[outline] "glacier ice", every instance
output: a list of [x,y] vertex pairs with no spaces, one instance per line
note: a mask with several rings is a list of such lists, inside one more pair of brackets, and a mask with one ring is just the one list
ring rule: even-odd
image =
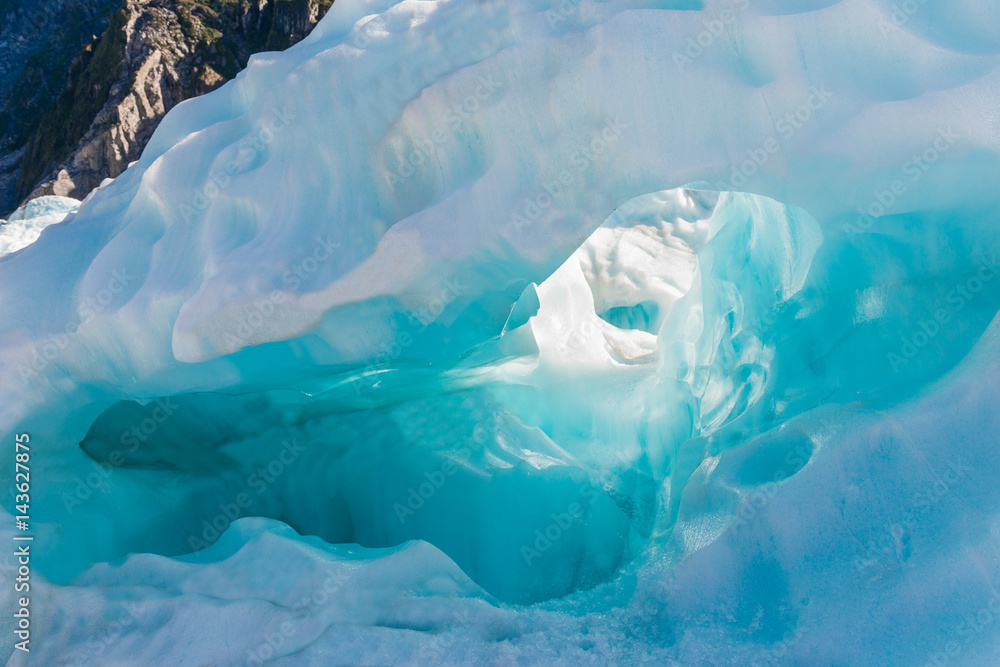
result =
[[0,256],[6,255],[29,245],[37,239],[45,227],[61,222],[71,213],[75,213],[81,202],[71,198],[56,196],[42,196],[28,202],[13,212],[6,221],[0,221]]
[[[310,37],[286,52],[257,55],[236,80],[169,113],[139,161],[27,247],[0,260],[0,433],[30,432],[33,445],[36,633],[30,664],[602,664],[993,664],[1000,651],[996,496],[1000,280],[995,103],[1000,75],[998,19],[987,2],[925,3],[901,18],[884,2],[409,2],[339,0]],[[5,584],[4,614],[16,604]]]

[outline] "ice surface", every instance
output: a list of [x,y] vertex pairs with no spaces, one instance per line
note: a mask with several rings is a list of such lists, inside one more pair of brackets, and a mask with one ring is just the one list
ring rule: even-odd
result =
[[37,239],[45,227],[61,222],[69,215],[78,209],[80,201],[71,198],[55,196],[43,196],[30,201],[13,212],[8,220],[0,222],[0,256],[6,255],[29,245]]
[[258,55],[238,79],[169,113],[139,161],[27,248],[0,261],[0,433],[31,432],[37,638],[30,663],[153,664],[644,664],[991,664],[1000,651],[997,543],[998,267],[996,92],[1000,78],[998,17],[987,2],[926,3],[906,15],[881,2],[338,2],[308,39],[284,53]]

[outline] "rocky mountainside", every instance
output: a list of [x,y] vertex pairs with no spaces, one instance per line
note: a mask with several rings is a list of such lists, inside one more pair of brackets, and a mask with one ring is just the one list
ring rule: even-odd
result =
[[42,116],[53,107],[58,96],[65,89],[71,65],[82,49],[94,42],[105,32],[111,14],[123,4],[121,0],[0,0],[0,214],[7,212],[20,200],[15,198],[15,189],[26,144],[38,128]]
[[[0,94],[7,93],[0,107],[0,128],[4,129],[0,152],[0,213],[11,210],[24,200],[52,193],[81,199],[105,178],[118,176],[139,155],[163,116],[179,102],[217,88],[241,70],[254,52],[284,49],[306,37],[334,0],[48,0],[39,9],[20,0],[0,0],[0,41],[18,41],[31,58],[20,70],[13,60],[0,67]],[[31,33],[33,41],[25,42],[23,35]]]

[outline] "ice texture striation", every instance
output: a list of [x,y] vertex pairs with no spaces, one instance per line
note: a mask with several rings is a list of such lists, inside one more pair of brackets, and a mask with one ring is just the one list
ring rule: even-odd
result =
[[[309,38],[285,52],[256,55],[237,79],[168,113],[139,161],[26,248],[0,258],[0,431],[10,451],[17,431],[31,433],[35,629],[30,664],[706,664],[994,664],[1000,648],[998,443],[1000,310],[1000,155],[995,110],[1000,81],[1000,18],[988,1],[916,2],[912,13],[878,0],[722,2],[500,2],[339,0]],[[14,520],[4,513],[0,537],[10,540]],[[16,604],[5,586],[3,614]]]

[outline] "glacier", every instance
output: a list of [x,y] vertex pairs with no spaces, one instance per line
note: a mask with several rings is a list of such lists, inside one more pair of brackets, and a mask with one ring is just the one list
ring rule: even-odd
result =
[[[255,55],[237,80],[171,110],[138,161],[81,203],[52,202],[38,240],[0,256],[0,432],[13,459],[15,434],[30,433],[32,449],[32,652],[16,651],[11,631],[1,640],[9,665],[316,665],[447,664],[994,665],[1000,652],[999,490],[1000,234],[998,230],[1000,17],[987,1],[778,0],[500,1],[339,0],[309,37],[286,52]],[[3,614],[14,617],[16,563],[3,561]],[[14,485],[5,486],[1,536],[12,543]]]
[[81,202],[72,198],[57,196],[42,196],[28,202],[11,213],[8,220],[0,220],[0,257],[21,249],[36,241],[45,227],[62,222],[71,214],[77,211]]

